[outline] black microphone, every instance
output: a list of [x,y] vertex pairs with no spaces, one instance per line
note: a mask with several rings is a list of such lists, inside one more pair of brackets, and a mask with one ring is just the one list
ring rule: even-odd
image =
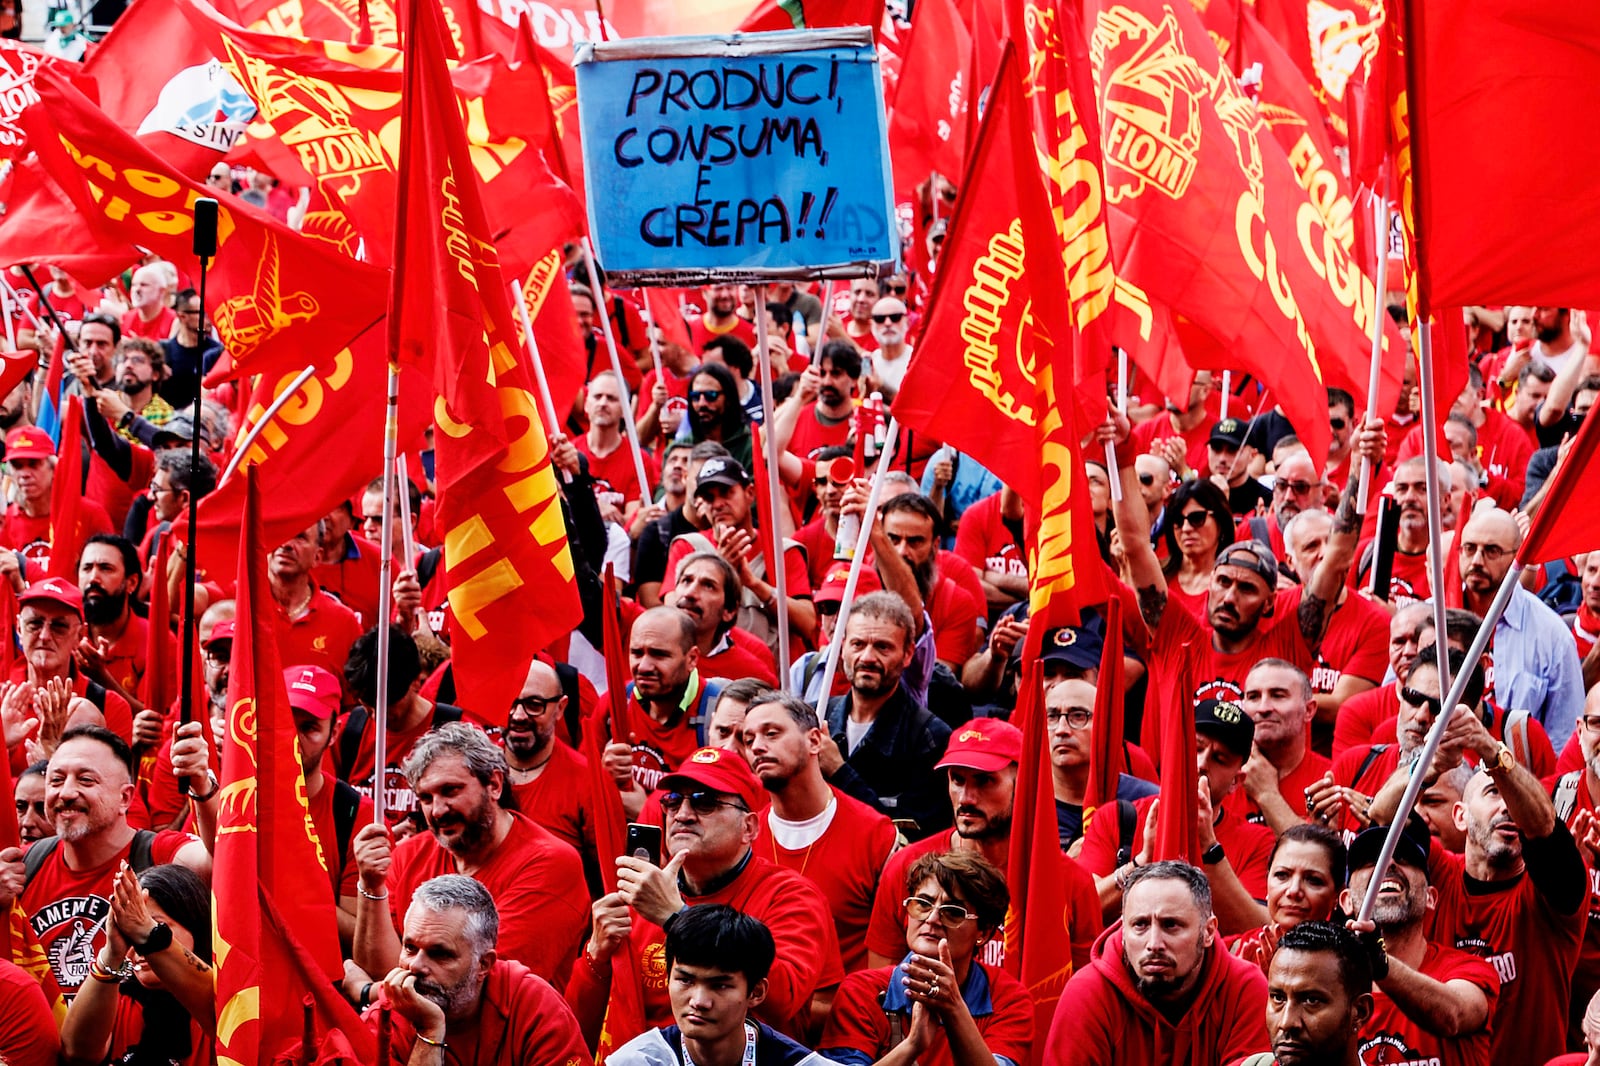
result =
[[217,199],[203,198],[195,201],[193,208],[193,253],[199,258],[210,258],[215,256],[217,251],[218,215],[219,205]]

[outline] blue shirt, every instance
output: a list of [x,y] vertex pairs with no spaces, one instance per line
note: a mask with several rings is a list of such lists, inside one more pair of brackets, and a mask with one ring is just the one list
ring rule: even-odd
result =
[[[963,453],[956,453],[954,460],[954,472],[952,483],[944,490],[948,511],[958,519],[975,502],[997,492],[1003,487],[1002,482],[975,459]],[[919,487],[924,495],[931,495],[936,463],[931,461],[927,465]],[[942,539],[942,545],[947,551],[954,548],[954,534]]]
[[1585,701],[1582,670],[1570,629],[1557,614],[1519,583],[1510,599],[1494,633],[1492,653],[1495,702],[1506,711],[1526,710],[1542,724],[1556,752],[1561,752],[1573,732]]

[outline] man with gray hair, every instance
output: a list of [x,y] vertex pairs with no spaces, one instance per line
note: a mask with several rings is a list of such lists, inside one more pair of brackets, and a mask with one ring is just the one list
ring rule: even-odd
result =
[[401,955],[400,924],[420,885],[443,874],[464,874],[481,883],[498,900],[500,955],[523,964],[553,984],[563,987],[589,923],[587,885],[578,851],[514,809],[504,752],[476,727],[458,722],[437,727],[419,740],[402,767],[429,830],[396,844],[388,826],[368,825],[358,833],[353,846],[359,877],[353,959],[367,973],[387,973]]
[[[549,983],[520,963],[500,956],[497,947],[500,922],[496,900],[480,882],[459,874],[445,874],[419,884],[404,915],[404,943],[396,964],[381,981],[396,1018],[392,1046],[400,1054],[409,1046],[408,1066],[441,1066],[447,1060],[498,1066],[554,1066],[590,1058],[571,1008]],[[381,1015],[375,1006],[364,1019],[375,1032]]]

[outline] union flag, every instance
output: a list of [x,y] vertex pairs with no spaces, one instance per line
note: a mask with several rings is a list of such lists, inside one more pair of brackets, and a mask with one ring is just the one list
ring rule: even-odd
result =
[[52,489],[50,525],[51,529],[51,550],[47,576],[66,579],[73,584],[77,584],[77,558],[87,534],[80,527],[80,503],[83,497],[83,430],[84,418],[81,399],[75,394],[67,397],[63,413],[61,438],[57,451],[58,458]]
[[[348,259],[236,199],[224,198],[218,213],[218,250],[208,277],[208,316],[233,361],[232,375],[299,369],[319,353],[339,350],[384,315],[386,271]],[[44,170],[79,209],[79,224],[96,232],[104,244],[137,244],[173,262],[192,262],[192,204],[213,191],[178,174],[151,150],[117,126],[53,70],[41,68],[34,81],[42,104],[24,110],[21,120]]]
[[1544,499],[1518,552],[1519,561],[1530,566],[1600,549],[1600,529],[1589,506],[1575,506],[1582,494],[1589,494],[1600,481],[1600,417],[1598,404],[1591,408],[1559,467],[1552,476]]
[[[217,1050],[219,1061],[253,1063],[270,1061],[287,1045],[298,1048],[302,1031],[302,1001],[313,998],[317,1040],[338,1029],[351,1041],[362,1040],[363,1061],[373,1061],[376,1049],[350,1006],[331,990],[343,970],[332,897],[326,890],[330,845],[318,841],[304,795],[303,775],[273,629],[275,615],[265,572],[267,549],[262,539],[259,487],[253,470],[247,470],[236,598],[239,620],[231,660],[213,879],[217,1009]],[[283,915],[281,922],[264,921],[264,910]]]
[[437,485],[458,692],[464,706],[498,714],[515,698],[537,649],[571,629],[582,617],[557,484],[527,362],[519,356],[516,328],[498,258],[489,237],[476,173],[446,68],[442,20],[435,0],[411,0],[401,113],[400,180],[389,329],[391,359],[423,377],[439,398],[435,406]]

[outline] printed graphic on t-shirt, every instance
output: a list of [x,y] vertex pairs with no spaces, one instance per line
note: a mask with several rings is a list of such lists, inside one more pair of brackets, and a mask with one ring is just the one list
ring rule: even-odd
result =
[[98,895],[81,895],[54,900],[29,917],[29,921],[36,938],[46,946],[46,954],[57,983],[65,993],[78,989],[88,977],[89,969],[110,914],[110,901]]

